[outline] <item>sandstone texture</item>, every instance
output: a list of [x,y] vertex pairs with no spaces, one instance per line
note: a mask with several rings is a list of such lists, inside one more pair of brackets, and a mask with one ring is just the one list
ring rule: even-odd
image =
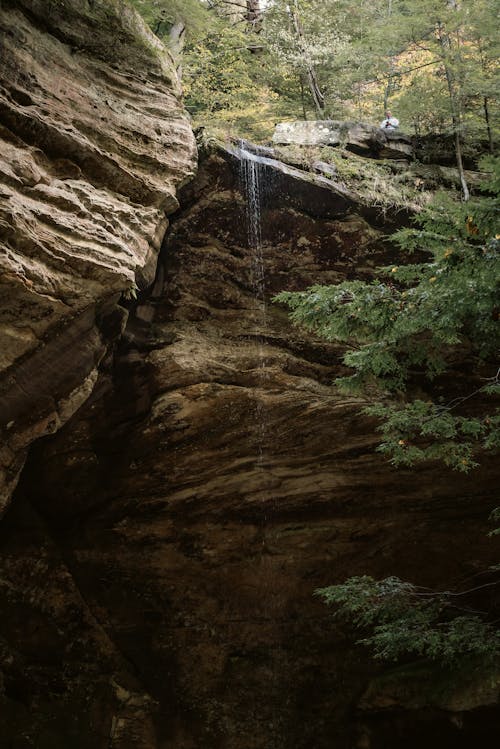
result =
[[[249,163],[230,145],[205,158],[196,181],[181,191],[182,208],[165,241],[153,290],[139,299],[114,359],[105,360],[90,398],[59,432],[34,446],[11,509],[0,527],[0,645],[3,658],[0,704],[5,717],[0,746],[89,749],[396,749],[488,747],[499,728],[497,680],[478,686],[472,677],[444,696],[411,700],[412,675],[377,682],[389,669],[374,664],[354,642],[360,636],[338,622],[314,595],[315,589],[356,574],[397,575],[423,585],[449,587],[480,574],[499,557],[496,540],[486,538],[488,513],[495,505],[496,461],[486,461],[480,471],[465,477],[431,464],[416,471],[393,469],[376,451],[375,423],[359,413],[362,403],[331,388],[332,379],[343,371],[340,349],[291,327],[285,311],[270,301],[275,292],[370,275],[376,265],[398,257],[387,235],[403,219],[398,214],[380,216],[331,179],[278,166],[268,154],[258,163],[260,243],[247,218]],[[481,605],[499,604],[495,586]]]
[[297,121],[277,124],[273,137],[273,143],[277,145],[326,146],[341,146],[356,153],[381,158],[409,159],[413,158],[413,148],[411,138],[399,131],[388,132],[367,123],[324,120],[322,121]]
[[167,224],[166,215],[177,209],[176,189],[194,173],[195,143],[180,100],[180,90],[171,58],[127,3],[117,0],[3,1],[0,10],[0,231],[0,413],[0,509],[7,500],[24,459],[25,448],[33,439],[58,428],[91,392],[99,364],[122,325],[123,314],[115,306],[121,294],[147,286],[154,277],[157,256]]

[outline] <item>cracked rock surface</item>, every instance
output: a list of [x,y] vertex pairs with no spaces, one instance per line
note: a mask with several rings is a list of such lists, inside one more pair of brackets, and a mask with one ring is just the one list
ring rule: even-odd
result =
[[[152,294],[141,299],[129,320],[115,359],[104,366],[89,400],[58,433],[35,446],[13,503],[0,528],[2,621],[0,627],[5,666],[2,698],[7,720],[3,735],[10,739],[22,723],[28,746],[127,749],[400,749],[469,747],[499,729],[493,685],[458,684],[457,692],[412,698],[410,677],[376,681],[383,669],[352,643],[359,636],[333,620],[313,590],[357,574],[396,575],[428,587],[450,586],[476,574],[498,559],[494,541],[485,540],[488,512],[495,504],[495,461],[465,478],[432,464],[415,471],[393,469],[376,451],[375,423],[359,413],[360,401],[339,395],[330,383],[342,371],[340,349],[291,327],[284,310],[269,301],[277,291],[372,274],[375,264],[391,262],[395,251],[387,237],[389,219],[369,214],[332,183],[314,181],[315,201],[310,197],[311,181],[290,170],[269,171],[263,178],[262,257],[249,245],[237,158],[225,149],[205,160],[196,181],[182,193],[182,211],[169,231]],[[419,685],[436,677],[418,673]],[[289,198],[283,201],[282,185],[289,185]]]
[[116,302],[124,291],[148,285],[153,280],[159,248],[168,223],[167,215],[177,209],[176,189],[194,173],[196,147],[180,98],[180,90],[171,57],[128,5],[118,0],[64,0],[49,3],[38,0],[3,1],[0,11],[0,40],[2,67],[0,74],[0,382],[2,446],[0,450],[0,510],[7,501],[24,459],[25,450],[32,440],[56,429],[88,396],[100,362],[121,327]]

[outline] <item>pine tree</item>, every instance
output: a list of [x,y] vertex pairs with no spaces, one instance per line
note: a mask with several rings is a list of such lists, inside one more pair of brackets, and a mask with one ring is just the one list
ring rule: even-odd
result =
[[412,584],[393,576],[378,581],[367,575],[348,579],[343,583],[316,590],[326,604],[335,608],[335,616],[349,621],[366,635],[357,643],[370,647],[376,659],[394,661],[410,656],[434,660],[446,665],[451,672],[467,663],[481,666],[486,669],[497,661],[500,654],[500,633],[493,624],[485,620],[483,612],[471,610],[469,603],[472,596],[484,588],[496,585],[496,581],[475,586],[469,589],[438,592]]
[[[500,371],[496,362],[500,342],[498,305],[500,277],[498,218],[500,187],[500,159],[490,163],[495,171],[489,184],[490,195],[462,204],[448,196],[435,201],[419,218],[420,228],[400,231],[395,238],[404,253],[401,264],[380,269],[380,276],[371,283],[355,280],[332,286],[315,286],[304,292],[283,292],[276,299],[291,308],[291,319],[326,339],[344,342],[348,348],[343,360],[353,371],[353,375],[337,380],[337,385],[350,391],[379,394],[379,402],[367,408],[367,412],[381,419],[382,442],[379,448],[396,465],[411,465],[419,461],[438,459],[454,468],[465,472],[477,465],[476,458],[480,451],[497,449],[500,445],[500,416],[488,398],[500,394]],[[466,361],[472,385],[467,390],[453,389],[458,363]],[[425,262],[407,263],[407,253],[416,253],[429,257]],[[447,376],[452,392],[442,390]],[[425,388],[426,398],[414,394]]]

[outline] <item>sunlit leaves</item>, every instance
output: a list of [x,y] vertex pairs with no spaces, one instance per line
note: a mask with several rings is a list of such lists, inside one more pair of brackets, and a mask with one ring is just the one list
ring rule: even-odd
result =
[[192,113],[220,113],[227,110],[245,109],[259,94],[259,89],[250,75],[251,53],[246,47],[248,42],[242,30],[222,24],[210,30],[197,42],[188,46],[186,53],[185,83],[186,103]]

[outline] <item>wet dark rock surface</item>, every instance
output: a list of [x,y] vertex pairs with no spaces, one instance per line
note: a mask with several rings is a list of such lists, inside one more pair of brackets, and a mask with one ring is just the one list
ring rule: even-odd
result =
[[181,209],[165,243],[155,286],[134,308],[115,359],[105,358],[92,396],[58,434],[39,443],[33,450],[13,504],[0,527],[0,647],[3,677],[0,695],[4,723],[0,747],[123,749],[381,749],[488,746],[499,727],[498,710],[484,689],[460,704],[454,690],[446,703],[427,698],[414,705],[407,698],[408,682],[376,682],[387,671],[352,644],[357,635],[337,623],[313,594],[315,589],[356,574],[397,575],[426,586],[449,587],[477,575],[498,557],[496,540],[486,538],[488,513],[496,504],[497,461],[486,461],[480,471],[464,477],[432,465],[413,471],[394,470],[375,450],[374,422],[359,414],[360,401],[337,394],[330,381],[342,371],[340,349],[291,328],[284,310],[269,302],[275,292],[354,277],[369,277],[375,266],[396,257],[384,221],[327,180],[313,183],[268,164],[261,177],[263,289],[256,286],[256,254],[249,244],[235,150],[227,149],[205,158],[196,181],[184,190]]

